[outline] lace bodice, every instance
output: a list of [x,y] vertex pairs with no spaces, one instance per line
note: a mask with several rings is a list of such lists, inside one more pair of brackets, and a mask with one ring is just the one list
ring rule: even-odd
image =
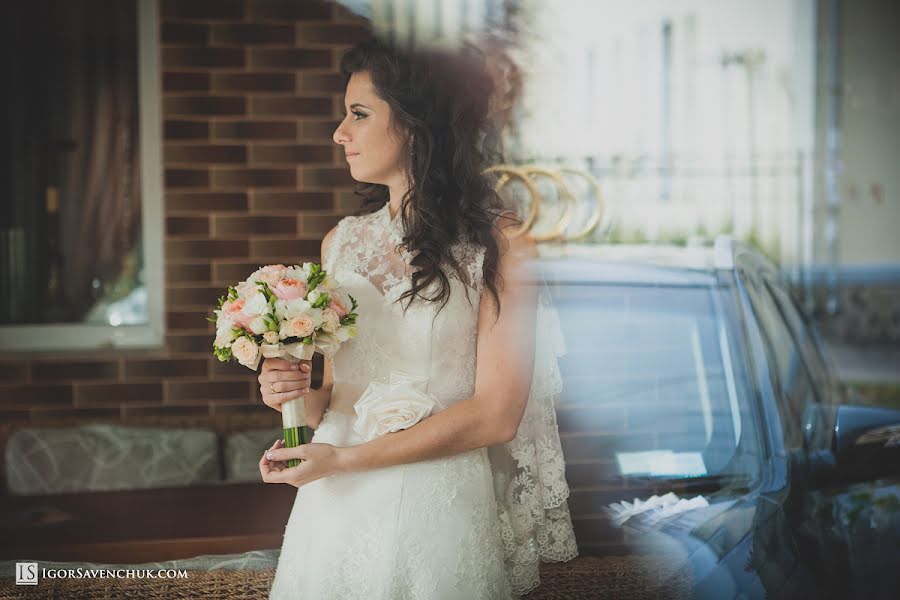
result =
[[[461,242],[452,250],[467,276],[463,282],[452,269],[445,269],[452,286],[449,301],[440,311],[440,302],[414,301],[404,313],[408,298],[400,300],[400,296],[412,286],[412,255],[404,249],[397,249],[403,239],[402,222],[399,216],[391,218],[388,203],[372,214],[342,219],[339,223],[325,259],[325,268],[358,302],[358,335],[335,355],[333,365],[334,384],[368,385],[372,381],[388,382],[392,371],[402,370],[428,379],[427,389],[440,403],[435,413],[474,392],[475,348],[484,249]],[[437,290],[436,284],[423,292],[429,296]]]

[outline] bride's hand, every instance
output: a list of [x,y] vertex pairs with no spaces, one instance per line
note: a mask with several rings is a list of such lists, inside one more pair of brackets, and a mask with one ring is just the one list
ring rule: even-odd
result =
[[[292,448],[284,448],[279,439],[262,457],[259,464],[262,478],[265,483],[286,483],[298,488],[303,485],[324,477],[331,476],[344,470],[344,449],[326,443],[308,443]],[[287,467],[287,460],[296,458],[304,461],[295,467]]]
[[307,360],[294,364],[284,359],[276,358],[266,358],[263,362],[261,372],[258,378],[263,402],[268,406],[281,412],[281,406],[284,402],[304,396],[310,392],[311,376],[311,361]]

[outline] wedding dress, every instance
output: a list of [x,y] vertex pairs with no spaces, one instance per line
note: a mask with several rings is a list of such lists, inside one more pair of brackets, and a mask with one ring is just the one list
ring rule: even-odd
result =
[[[442,458],[319,479],[299,488],[288,522],[270,599],[497,600],[517,597],[539,585],[539,561],[566,561],[578,555],[566,500],[569,494],[553,405],[561,386],[556,358],[564,351],[559,325],[543,291],[538,317],[539,340],[530,399],[516,439],[509,443]],[[358,302],[358,334],[334,355],[332,401],[311,441],[341,446],[355,445],[437,413],[474,393],[476,336],[484,249],[461,243],[453,251],[466,271],[467,282],[449,273],[452,291],[447,305],[416,300],[405,313],[398,297],[411,287],[410,253],[396,250],[403,236],[400,217],[391,218],[388,205],[369,215],[344,218],[338,225],[323,266]]]

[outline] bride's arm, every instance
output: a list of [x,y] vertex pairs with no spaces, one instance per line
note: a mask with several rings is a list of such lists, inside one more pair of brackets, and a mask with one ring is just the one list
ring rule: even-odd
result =
[[497,283],[502,311],[496,320],[496,304],[486,287],[482,294],[478,319],[476,381],[473,395],[422,421],[411,428],[382,436],[361,445],[338,449],[341,470],[352,472],[448,456],[512,440],[515,436],[527,403],[534,365],[534,338],[537,298],[537,287],[529,282],[527,275],[528,261],[537,256],[533,239],[525,236],[507,239],[504,233],[497,236],[501,254],[499,267],[501,278]]

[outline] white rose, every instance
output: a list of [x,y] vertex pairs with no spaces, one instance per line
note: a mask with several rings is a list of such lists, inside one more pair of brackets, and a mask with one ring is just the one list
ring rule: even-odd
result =
[[307,300],[310,304],[314,304],[321,295],[321,291],[317,288],[307,293]]
[[234,287],[237,294],[238,298],[244,298],[256,293],[256,285],[248,281],[243,281],[245,282],[241,282]]
[[349,334],[348,327],[344,326],[346,327],[341,327],[335,332],[334,336],[337,341],[341,343],[345,342],[350,338]]
[[314,323],[316,328],[321,328],[323,321],[323,309],[313,309],[311,308],[308,312],[308,316],[312,319]]
[[331,276],[327,275],[323,280],[321,284],[325,286],[329,290],[333,290],[337,289],[338,285],[337,281]]
[[368,442],[376,437],[411,427],[430,415],[437,403],[435,398],[421,389],[422,385],[411,381],[394,382],[390,384],[371,382],[355,405],[357,416],[353,429]]
[[311,306],[309,302],[298,298],[296,299],[289,300],[284,303],[285,309],[283,318],[286,320],[292,319],[303,314],[309,313]]
[[305,274],[299,267],[295,266],[291,266],[286,269],[285,273],[285,277],[293,279],[300,281],[307,281],[309,275],[308,270]]
[[279,333],[274,331],[267,331],[263,335],[265,342],[271,345],[277,344],[280,340]]
[[241,364],[255,369],[255,364],[259,355],[259,350],[257,346],[253,341],[243,335],[232,344],[232,354],[238,361]]
[[232,321],[226,317],[219,316],[216,325],[216,334],[215,345],[220,348],[226,347],[235,339],[236,335],[233,330],[234,325]]
[[288,310],[286,301],[281,299],[277,299],[274,305],[274,312],[275,316],[279,321],[283,321],[287,319]]
[[268,326],[262,317],[256,317],[250,322],[249,326],[252,332],[256,335],[260,335],[268,331]]
[[333,334],[337,331],[340,326],[340,320],[337,314],[334,310],[329,308],[330,309],[324,309],[322,313],[322,322],[321,327],[326,333]]
[[257,291],[257,292],[246,299],[245,303],[240,312],[248,317],[254,317],[266,313],[268,309],[268,302],[265,296],[262,292]]

